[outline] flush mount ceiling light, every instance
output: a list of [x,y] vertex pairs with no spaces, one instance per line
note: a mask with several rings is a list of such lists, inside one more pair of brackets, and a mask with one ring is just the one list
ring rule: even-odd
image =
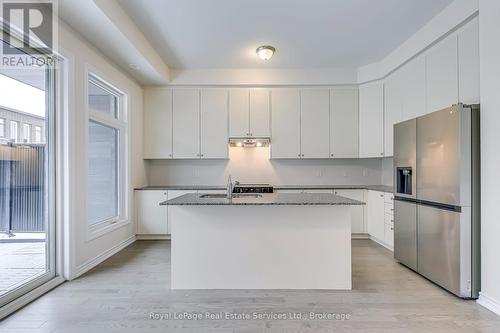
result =
[[263,60],[268,60],[272,57],[276,50],[275,49],[273,46],[265,45],[257,48],[256,51],[257,55]]

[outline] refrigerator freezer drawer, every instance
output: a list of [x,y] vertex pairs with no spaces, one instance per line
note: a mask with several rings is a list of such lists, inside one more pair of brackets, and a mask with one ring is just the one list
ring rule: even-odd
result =
[[417,270],[417,205],[411,202],[396,200],[395,198],[394,203],[394,255],[396,260],[408,267],[414,270]]
[[471,229],[470,208],[464,208],[461,213],[442,209],[430,206],[418,205],[417,217],[418,251],[418,272],[424,276],[460,297],[467,298],[473,297],[471,290]]

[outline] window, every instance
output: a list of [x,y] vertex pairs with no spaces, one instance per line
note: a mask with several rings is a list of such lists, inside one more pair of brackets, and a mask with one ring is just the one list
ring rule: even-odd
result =
[[5,120],[4,118],[0,118],[0,138],[4,138],[5,136]]
[[91,230],[97,232],[101,229],[117,222],[124,222],[126,218],[127,194],[126,185],[126,166],[125,161],[127,124],[124,119],[123,100],[125,96],[116,89],[90,73],[88,80],[88,133],[87,150],[88,162],[87,185],[87,220]]
[[95,78],[91,77],[88,83],[88,101],[89,107],[91,111],[103,113],[110,116],[114,118],[118,118],[118,104],[119,96],[116,95],[112,88],[106,86],[106,85]]
[[18,126],[19,126],[18,122],[14,121],[10,121],[10,139],[13,141],[17,142],[18,140]]
[[34,131],[34,142],[37,143],[41,143],[42,141],[42,128],[39,126],[35,126]]
[[23,126],[23,133],[22,131],[23,138],[23,142],[28,143],[31,141],[31,125],[29,124],[24,123]]

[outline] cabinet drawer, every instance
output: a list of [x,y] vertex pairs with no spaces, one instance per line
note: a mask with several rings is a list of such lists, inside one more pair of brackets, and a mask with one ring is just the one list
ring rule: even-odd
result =
[[394,213],[394,205],[392,204],[385,203],[384,208],[385,214],[388,214],[393,215]]
[[389,214],[385,214],[384,217],[384,224],[392,226],[394,226],[394,216]]
[[392,249],[394,242],[394,230],[393,226],[386,224],[384,226],[384,239],[387,245],[389,245],[391,248]]

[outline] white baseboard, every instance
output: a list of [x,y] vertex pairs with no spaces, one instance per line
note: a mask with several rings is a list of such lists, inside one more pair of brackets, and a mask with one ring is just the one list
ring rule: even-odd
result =
[[482,292],[479,293],[479,299],[478,297],[477,303],[493,312],[498,315],[500,315],[500,302],[488,296]]
[[134,235],[105,251],[96,257],[92,259],[77,267],[74,276],[71,277],[71,279],[75,279],[96,266],[105,260],[117,253],[123,249],[136,241],[136,236]]
[[351,235],[351,239],[370,239],[370,238],[369,234],[365,233],[352,233]]
[[139,235],[139,234],[135,237],[137,237],[137,240],[169,240],[171,239],[171,235],[163,235],[159,234],[149,235]]
[[7,316],[16,311],[22,307],[33,301],[47,292],[63,283],[65,280],[60,276],[56,276],[56,277],[27,293],[7,304],[0,308],[0,321]]
[[393,247],[388,244],[385,242],[375,237],[370,235],[369,238],[373,241],[384,247],[392,252],[394,251]]

